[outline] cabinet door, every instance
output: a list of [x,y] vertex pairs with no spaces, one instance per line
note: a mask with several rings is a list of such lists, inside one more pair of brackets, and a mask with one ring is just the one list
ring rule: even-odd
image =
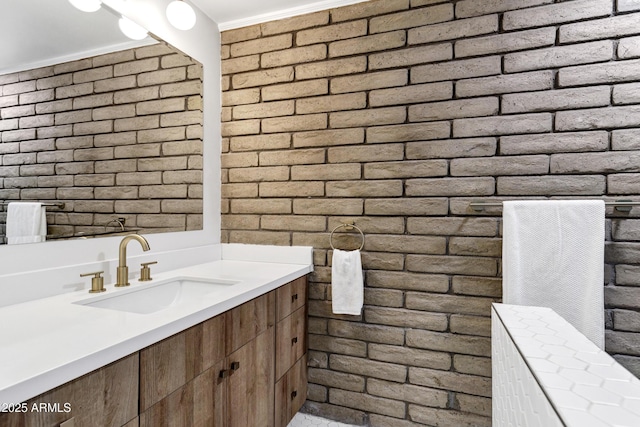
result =
[[223,359],[212,367],[152,406],[140,415],[140,427],[225,427],[226,381],[219,376],[219,372],[225,368],[226,360]]
[[268,293],[245,303],[240,306],[233,309],[226,313],[227,335],[226,333],[227,354],[230,354],[244,345],[275,324],[275,291]]
[[275,335],[274,328],[270,327],[256,338],[249,342],[228,357],[228,367],[231,371],[228,377],[227,408],[228,427],[273,427],[274,421],[274,345]]
[[140,351],[140,411],[143,412],[219,362],[225,357],[225,315],[220,315],[206,321],[148,347]]
[[83,376],[26,402],[28,413],[0,413],[0,426],[15,427],[56,427],[65,422],[70,421],[76,426],[106,426],[120,427],[137,417],[138,376],[138,353],[136,353]]
[[276,290],[277,308],[277,321],[280,321],[301,307],[306,304],[306,299],[307,277],[303,276],[281,287]]
[[303,306],[284,319],[278,322],[276,329],[276,380],[280,379],[306,351],[306,306]]
[[305,402],[307,394],[307,358],[305,354],[276,384],[275,389],[275,419],[276,417],[275,427],[286,427]]

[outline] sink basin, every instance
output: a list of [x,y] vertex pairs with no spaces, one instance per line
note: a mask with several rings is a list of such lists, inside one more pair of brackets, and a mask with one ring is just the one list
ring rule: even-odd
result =
[[154,313],[163,309],[198,300],[206,296],[223,293],[238,282],[224,279],[210,279],[186,277],[181,277],[159,282],[139,285],[112,295],[107,294],[75,302],[75,304],[142,314]]

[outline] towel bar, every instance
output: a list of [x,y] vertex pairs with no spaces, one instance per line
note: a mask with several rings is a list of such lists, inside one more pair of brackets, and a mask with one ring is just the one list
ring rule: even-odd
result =
[[[613,206],[616,211],[621,212],[630,212],[633,206],[640,206],[640,202],[636,202],[629,200],[619,200],[611,202],[605,202],[605,206]],[[474,201],[469,203],[469,206],[476,212],[481,212],[487,207],[502,207],[503,202],[488,202]]]
[[365,238],[362,230],[353,223],[349,224],[350,223],[342,223],[334,228],[331,232],[330,237],[330,245],[333,250],[337,249],[334,246],[332,242],[333,236],[336,230],[343,227],[347,229],[348,230],[350,230],[354,228],[359,232],[361,236],[362,242],[358,250],[362,250],[364,246],[365,240]]
[[[65,202],[42,202],[42,205],[46,207],[56,207],[60,209],[64,209],[65,205]],[[0,202],[0,206],[8,206],[10,202]],[[16,201],[12,203],[28,202],[25,200],[23,201]]]

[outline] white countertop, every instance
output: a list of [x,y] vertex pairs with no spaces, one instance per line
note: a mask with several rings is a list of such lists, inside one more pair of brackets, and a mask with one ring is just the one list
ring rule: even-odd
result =
[[270,291],[312,271],[313,265],[229,260],[221,260],[156,274],[152,271],[153,283],[176,277],[216,278],[239,281],[222,294],[215,294],[181,305],[168,307],[154,313],[140,314],[74,304],[96,295],[115,295],[149,283],[132,280],[129,288],[114,288],[112,284],[106,285],[107,291],[100,294],[89,294],[86,290],[72,292],[0,308],[0,403],[20,403],[139,350]]

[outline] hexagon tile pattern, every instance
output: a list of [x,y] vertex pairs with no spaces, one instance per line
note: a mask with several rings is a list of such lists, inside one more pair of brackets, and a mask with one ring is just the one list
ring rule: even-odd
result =
[[287,427],[357,427],[351,425],[329,420],[308,414],[298,412],[292,420]]
[[[509,305],[495,303],[492,310],[493,419],[494,426],[499,426],[634,427],[640,426],[640,381],[550,308]],[[528,413],[525,417],[521,412]]]
[[494,427],[509,427],[516,426],[539,427],[562,427],[563,424],[520,354],[494,310],[492,310],[492,423]]

